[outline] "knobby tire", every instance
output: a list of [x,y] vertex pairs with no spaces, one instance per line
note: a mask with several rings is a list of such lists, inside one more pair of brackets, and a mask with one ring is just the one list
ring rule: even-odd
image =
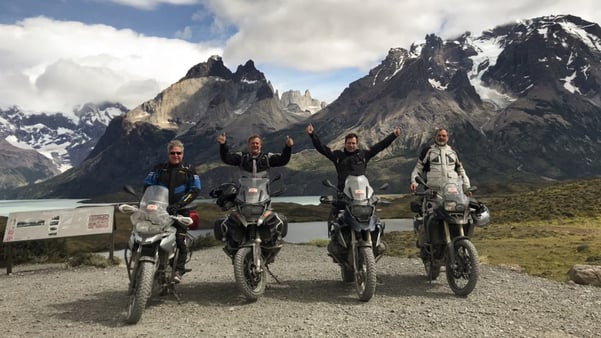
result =
[[264,268],[257,274],[254,264],[253,257],[252,248],[248,247],[242,247],[237,252],[234,258],[234,275],[236,283],[240,291],[248,301],[255,301],[264,294],[266,283],[266,272]]
[[137,270],[137,274],[134,281],[134,289],[130,297],[126,320],[127,324],[135,324],[139,321],[146,306],[148,300],[151,294],[154,275],[154,263],[143,261],[145,262],[140,262]]
[[376,273],[377,275],[375,258],[371,247],[362,247],[358,249],[357,261],[358,259],[357,266],[358,270],[355,274],[355,283],[358,295],[360,300],[366,302],[370,300],[375,293],[376,285]]
[[465,297],[473,291],[477,283],[479,276],[479,259],[477,251],[472,242],[467,239],[462,239],[455,242],[454,247],[457,268],[453,269],[450,265],[450,260],[447,259],[446,274],[449,286],[456,295]]

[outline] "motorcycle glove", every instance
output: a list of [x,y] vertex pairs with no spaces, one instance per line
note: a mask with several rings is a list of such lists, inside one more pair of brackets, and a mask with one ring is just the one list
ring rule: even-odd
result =
[[167,208],[167,212],[171,215],[177,215],[179,210],[181,207],[182,206],[178,203],[174,203],[174,204],[168,206]]

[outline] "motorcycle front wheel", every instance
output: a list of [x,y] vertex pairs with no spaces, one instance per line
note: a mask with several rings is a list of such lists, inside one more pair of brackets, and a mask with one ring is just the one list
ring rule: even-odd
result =
[[140,262],[135,276],[131,283],[129,303],[126,316],[126,322],[129,324],[136,324],[140,319],[145,308],[151,293],[154,276],[154,263],[150,262]]
[[360,300],[366,302],[370,300],[375,293],[376,285],[376,264],[374,255],[371,247],[362,247],[358,249],[356,257],[357,261],[355,265],[358,268],[354,275],[356,289]]
[[475,246],[467,239],[461,239],[454,243],[455,261],[455,266],[451,266],[450,258],[446,260],[446,273],[448,284],[454,293],[459,296],[467,296],[474,290],[479,276],[479,258]]
[[[258,267],[254,264],[252,247],[242,247],[237,252],[234,258],[234,275],[237,286],[246,299],[250,301],[256,301],[264,293],[266,284],[266,270],[262,267]],[[263,257],[261,259],[263,262]]]

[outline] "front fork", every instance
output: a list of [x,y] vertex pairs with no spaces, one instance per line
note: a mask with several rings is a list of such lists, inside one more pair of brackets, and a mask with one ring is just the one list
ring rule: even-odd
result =
[[357,231],[351,231],[351,245],[352,261],[353,271],[358,274],[358,262],[359,254],[358,252],[360,247],[367,247],[372,248],[372,244],[371,233],[370,231],[365,231],[362,233],[366,234],[361,236],[366,238],[357,239]]
[[251,245],[252,245],[253,260],[255,272],[256,274],[260,274],[261,273],[263,269],[262,264],[263,266],[261,245],[262,241],[260,237],[260,235],[256,228],[251,233],[251,238],[253,237],[252,235],[254,235],[254,239]]
[[[443,225],[445,234],[445,239],[447,251],[447,253],[449,261],[451,267],[455,268],[456,266],[456,260],[454,246],[454,242],[451,238],[449,227],[449,223],[447,221],[443,221]],[[464,232],[463,225],[459,224],[457,224],[459,231],[459,235],[455,240],[460,238],[464,238],[465,237]]]

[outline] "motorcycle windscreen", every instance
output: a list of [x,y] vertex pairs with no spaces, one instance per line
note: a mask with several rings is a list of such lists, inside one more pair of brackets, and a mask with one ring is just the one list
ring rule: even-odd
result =
[[345,181],[344,194],[355,203],[360,202],[367,203],[372,196],[374,191],[370,185],[368,180],[366,176],[363,175],[359,176],[348,176]]
[[237,198],[243,203],[248,204],[257,204],[268,201],[270,198],[268,191],[269,178],[249,177],[242,177],[239,179],[240,187]]
[[139,211],[131,215],[131,222],[139,233],[159,233],[173,222],[166,211],[168,204],[168,199],[169,193],[167,188],[159,185],[148,186],[140,202]]
[[468,197],[464,193],[462,187],[462,182],[460,181],[458,182],[452,182],[446,183],[443,189],[442,194],[443,201],[445,210],[449,211],[453,211],[462,212],[466,210],[468,206],[469,201]]

